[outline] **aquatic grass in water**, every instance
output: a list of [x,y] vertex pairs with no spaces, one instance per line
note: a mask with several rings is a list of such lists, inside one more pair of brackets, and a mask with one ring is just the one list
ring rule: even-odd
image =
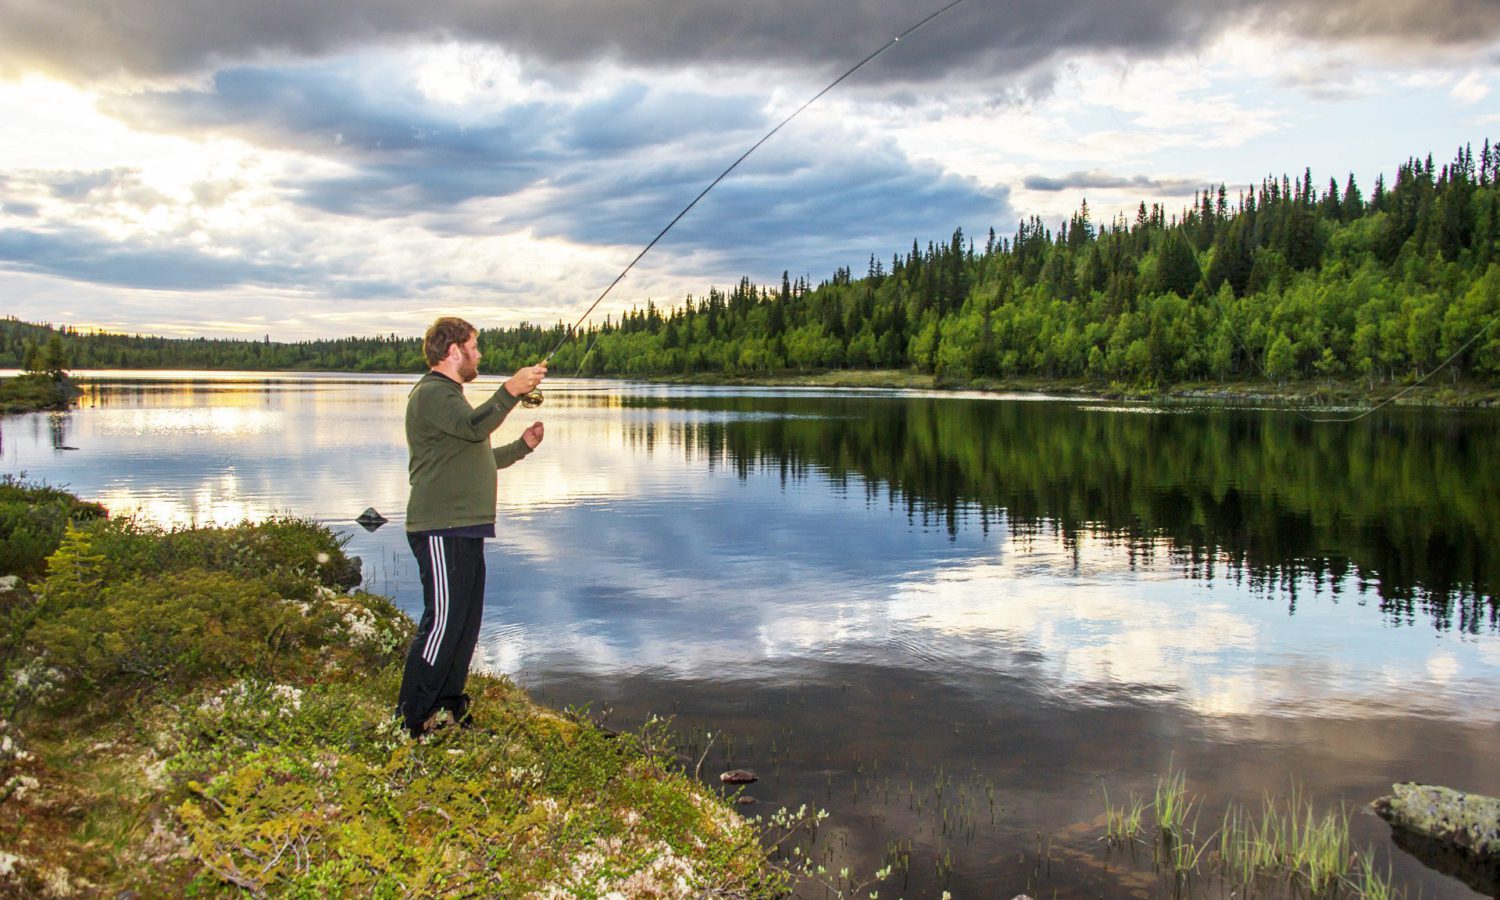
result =
[[1158,862],[1169,866],[1176,877],[1185,876],[1196,872],[1204,849],[1196,844],[1196,828],[1199,810],[1196,799],[1189,794],[1186,788],[1186,776],[1184,772],[1169,771],[1168,776],[1158,779],[1153,807],[1158,829],[1157,842]]
[[1295,786],[1283,807],[1267,796],[1258,822],[1241,807],[1233,805],[1226,814],[1219,844],[1221,863],[1243,883],[1263,875],[1279,875],[1298,882],[1315,893],[1325,891],[1342,883],[1352,883],[1351,876],[1359,860],[1364,862],[1363,883],[1379,890],[1387,890],[1375,874],[1368,853],[1361,857],[1351,851],[1347,811],[1341,808],[1320,815]]
[[1116,807],[1110,803],[1107,788],[1104,793],[1106,811],[1106,842],[1115,845],[1121,845],[1138,840],[1142,831],[1145,808],[1144,798],[1132,793],[1128,804]]
[[1161,832],[1179,840],[1186,836],[1183,833],[1187,818],[1193,811],[1195,802],[1186,790],[1186,777],[1184,772],[1169,772],[1165,779],[1158,779],[1153,808],[1158,827]]
[[[1157,825],[1155,860],[1179,878],[1195,874],[1206,860],[1233,889],[1253,890],[1268,880],[1281,880],[1289,892],[1328,896],[1353,896],[1383,900],[1402,895],[1391,888],[1389,872],[1377,872],[1372,850],[1355,852],[1350,842],[1347,810],[1342,807],[1320,814],[1296,786],[1282,804],[1267,795],[1258,818],[1238,803],[1229,806],[1218,833],[1200,843],[1197,839],[1198,800],[1187,791],[1185,772],[1171,772],[1159,780],[1151,807]],[[1105,792],[1105,842],[1117,845],[1137,840],[1142,828],[1143,801],[1132,794],[1130,805],[1113,806]]]

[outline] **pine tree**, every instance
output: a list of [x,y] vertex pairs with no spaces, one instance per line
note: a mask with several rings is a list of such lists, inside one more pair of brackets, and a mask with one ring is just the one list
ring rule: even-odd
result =
[[1167,232],[1157,262],[1157,284],[1160,291],[1173,292],[1182,297],[1188,297],[1201,279],[1201,273],[1194,252],[1178,228]]

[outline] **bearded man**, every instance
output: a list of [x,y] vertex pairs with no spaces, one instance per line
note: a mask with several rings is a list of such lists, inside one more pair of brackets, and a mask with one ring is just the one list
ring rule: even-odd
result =
[[424,354],[430,370],[410,392],[405,418],[410,488],[405,529],[418,566],[425,607],[407,657],[398,699],[398,714],[413,738],[431,731],[444,710],[461,726],[471,723],[470,700],[464,689],[482,619],[485,575],[484,540],[495,536],[497,487],[496,473],[530,454],[543,441],[543,423],[534,421],[517,440],[494,449],[489,439],[523,395],[535,390],[547,373],[546,363],[521,368],[476,408],[465,399],[463,385],[477,378],[480,359],[477,329],[462,319],[444,316],[433,323],[424,336]]

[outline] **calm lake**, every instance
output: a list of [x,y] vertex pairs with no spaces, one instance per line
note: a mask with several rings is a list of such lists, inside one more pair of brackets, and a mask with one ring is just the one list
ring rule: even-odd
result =
[[[1401,850],[1364,804],[1408,779],[1500,796],[1500,413],[1386,410],[1352,424],[1316,424],[1283,409],[1137,405],[966,394],[682,387],[550,379],[541,410],[517,410],[495,438],[510,441],[535,417],[546,422],[545,444],[501,477],[498,539],[487,543],[490,577],[478,665],[510,676],[552,706],[584,706],[614,729],[636,728],[651,715],[672,716],[685,753],[697,759],[711,730],[704,780],[732,766],[757,771],[747,816],[807,804],[830,812],[812,853],[866,876],[892,858],[904,861],[880,897],[1162,896],[1172,881],[1153,869],[1150,848],[1108,851],[1103,840],[1105,803],[1152,796],[1159,778],[1180,771],[1200,804],[1199,835],[1213,833],[1231,802],[1260,811],[1263,797],[1299,792],[1321,811],[1349,808],[1352,835],[1412,898],[1480,896]],[[333,525],[364,561],[365,585],[418,614],[421,593],[401,529],[407,477],[402,418],[411,378],[203,373],[97,376],[76,410],[0,420],[0,466],[165,525],[233,523],[283,513]],[[393,521],[371,533],[352,520],[371,505]],[[499,383],[483,377],[468,393],[475,402]],[[1205,877],[1192,893],[1220,897],[1221,886]]]

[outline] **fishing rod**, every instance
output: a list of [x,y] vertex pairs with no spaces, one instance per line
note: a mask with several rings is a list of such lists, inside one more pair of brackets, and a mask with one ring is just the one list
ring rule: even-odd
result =
[[[663,228],[631,261],[599,295],[578,320],[565,331],[562,337],[540,362],[546,364],[573,336],[597,307],[651,249],[715,187],[752,154],[807,108],[867,64],[904,38],[909,36],[930,22],[964,2],[964,0],[951,0],[947,4],[929,14],[863,58],[792,112],[750,147],[716,177]],[[540,390],[534,390],[522,396],[521,403],[528,408],[536,408],[544,401]]]

